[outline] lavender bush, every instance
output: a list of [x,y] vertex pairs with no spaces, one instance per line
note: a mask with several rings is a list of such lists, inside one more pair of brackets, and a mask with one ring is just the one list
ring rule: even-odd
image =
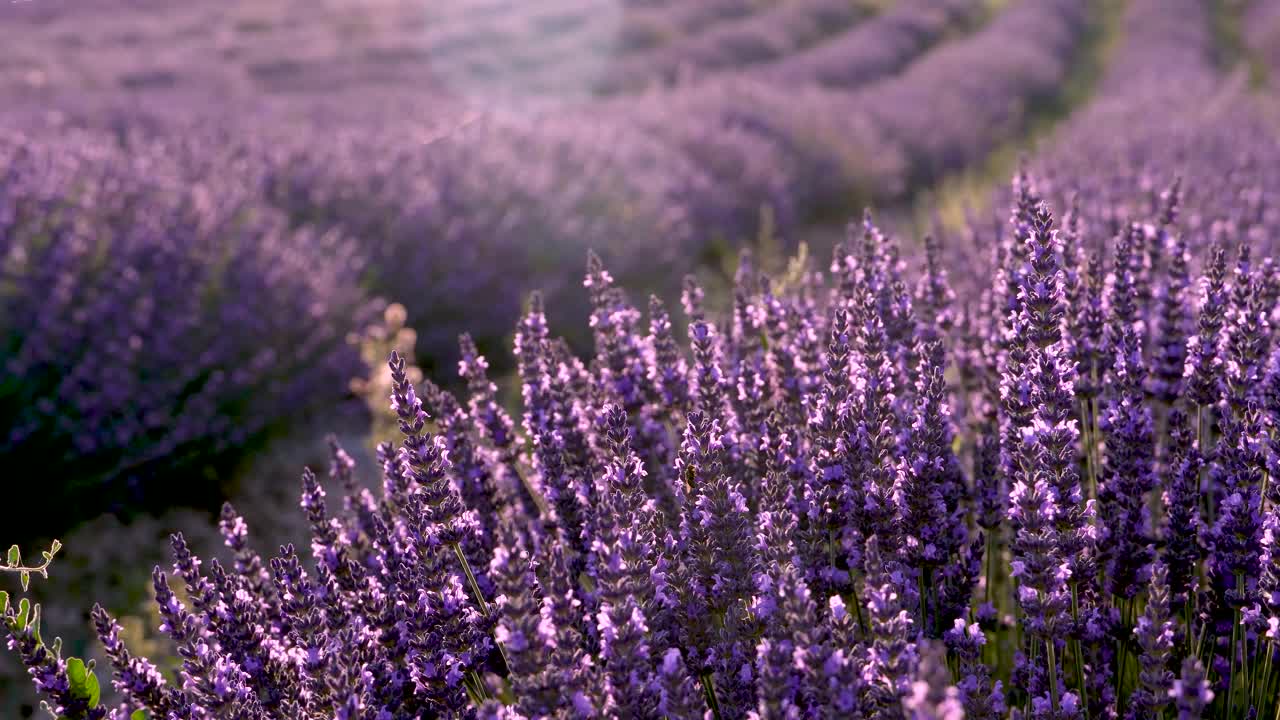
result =
[[853,89],[887,77],[903,68],[952,33],[976,24],[983,15],[982,3],[971,0],[899,0],[879,14],[824,42],[763,65],[754,74],[775,81],[790,84],[814,84],[843,89]]
[[872,7],[847,0],[801,0],[767,6],[761,11],[737,21],[714,26],[705,32],[619,58],[613,62],[596,89],[602,92],[625,92],[666,85],[697,75],[742,68],[779,61],[815,46],[822,47],[836,41],[836,37],[867,21],[872,12]]
[[[450,357],[446,342],[466,328],[488,348],[504,333],[526,290],[543,289],[558,320],[581,320],[588,312],[575,298],[561,269],[586,247],[595,247],[628,284],[643,283],[670,297],[676,272],[722,245],[732,245],[752,236],[762,208],[767,208],[783,232],[818,212],[845,210],[850,198],[899,199],[911,183],[972,162],[1027,121],[1029,104],[1049,94],[1065,79],[1071,58],[1084,38],[1088,8],[1077,2],[1020,3],[1000,12],[990,25],[923,58],[902,75],[853,93],[815,86],[799,89],[744,72],[677,88],[538,115],[530,120],[483,116],[444,132],[401,121],[379,121],[386,133],[338,128],[320,153],[306,145],[275,163],[269,195],[293,217],[336,224],[368,244],[376,289],[415,310],[423,348],[434,357]],[[970,60],[992,56],[1019,47],[1019,63],[999,63],[976,75],[964,70]],[[492,257],[508,258],[528,281],[518,284]],[[457,248],[441,264],[440,247]],[[902,129],[924,123],[930,127],[911,134]],[[458,327],[465,309],[472,327]],[[486,310],[473,313],[480,297]]]
[[[896,243],[868,218],[851,226],[827,273],[807,271],[783,286],[743,263],[729,313],[712,318],[695,282],[685,284],[688,352],[673,338],[669,311],[655,298],[645,319],[594,255],[586,279],[594,353],[580,360],[549,332],[541,298],[532,299],[516,331],[515,354],[524,402],[514,417],[496,403],[483,359],[465,339],[459,370],[469,386],[465,399],[410,381],[403,357],[390,357],[391,402],[402,439],[378,447],[381,491],[360,490],[347,460],[333,466],[346,500],[331,512],[318,477],[306,470],[301,503],[311,528],[309,564],[287,545],[268,561],[253,550],[240,517],[227,507],[221,524],[233,561],[202,564],[176,534],[173,572],[189,589],[186,603],[172,595],[167,572],[153,575],[163,626],[183,658],[177,677],[166,677],[120,644],[110,615],[93,612],[124,705],[101,707],[89,667],[44,645],[27,604],[4,610],[11,640],[54,712],[69,718],[150,717],[957,717],[1269,717],[1277,710],[1275,529],[1278,525],[1273,429],[1279,418],[1280,352],[1273,341],[1277,299],[1272,264],[1255,256],[1250,235],[1224,232],[1206,244],[1188,241],[1180,226],[1182,186],[1170,185],[1157,214],[1133,217],[1108,236],[1071,208],[1060,220],[1025,173],[1014,180],[1009,218],[994,264],[944,265],[933,241],[919,277],[911,278]],[[949,270],[993,277],[977,315],[950,289]]]
[[1089,3],[1070,0],[1015,3],[998,14],[986,27],[969,37],[944,45],[907,68],[903,73],[857,93],[855,100],[865,105],[882,141],[897,147],[907,159],[909,172],[900,182],[938,177],[942,172],[968,166],[1026,124],[1034,104],[1052,99],[1061,90],[1088,30],[1092,9]]
[[[502,13],[489,2],[460,2],[426,12],[406,0],[376,0],[363,18],[339,4],[304,12],[285,2],[274,13],[241,1],[139,21],[151,5],[117,0],[75,9],[62,0],[0,8],[0,38],[18,49],[10,66],[46,77],[35,96],[75,115],[77,126],[109,130],[131,154],[139,146],[174,158],[183,178],[235,177],[238,192],[279,208],[293,225],[334,231],[359,243],[362,283],[370,293],[404,302],[420,335],[418,362],[432,370],[454,361],[453,338],[467,330],[486,351],[499,347],[529,290],[543,291],[556,324],[579,328],[589,313],[564,269],[594,247],[624,284],[646,286],[672,302],[683,270],[740,246],[756,235],[762,216],[770,216],[784,239],[812,217],[841,217],[864,202],[901,199],[914,184],[974,162],[1026,125],[1029,105],[1054,94],[1080,47],[1093,6],[1075,2],[1019,2],[992,12],[976,0],[898,3],[844,33],[825,34],[828,18],[863,17],[862,5],[814,0],[776,5],[730,0],[689,3],[596,3],[568,0]],[[684,49],[758,27],[772,17],[801,17],[792,43],[774,61],[729,67],[678,87],[567,104],[552,93],[516,107],[479,101],[444,85],[452,72],[485,65],[482,46],[545,24],[547,46],[513,65],[556,78],[557,58],[599,30],[594,16],[616,9],[620,37],[647,23],[670,22],[646,51],[618,51],[619,68],[642,55],[684,62]],[[175,23],[208,28],[162,52],[153,73],[174,75],[164,89],[141,84],[137,96],[100,98],[143,69],[127,63],[117,37],[129,23],[134,45],[154,48]],[[226,107],[210,107],[208,96],[227,98]],[[1016,62],[988,60],[1016,50]]]
[[[1196,0],[1144,1],[1130,3],[1123,20],[1126,40],[1117,48],[1092,101],[1073,116],[1031,163],[1042,179],[1042,191],[1062,208],[1075,204],[1082,233],[1112,235],[1132,216],[1158,216],[1166,204],[1167,178],[1180,177],[1178,221],[1188,243],[1203,257],[1211,241],[1231,236],[1249,237],[1264,258],[1272,256],[1280,226],[1277,165],[1280,160],[1274,141],[1274,121],[1265,99],[1248,94],[1242,74],[1228,75],[1216,62],[1208,4]],[[1152,108],[1160,108],[1161,122],[1153,124],[1144,121]],[[1157,263],[1164,256],[1157,247],[1148,252]],[[987,242],[990,236],[983,231],[979,242]],[[1006,192],[999,202],[1011,200]]]
[[[345,394],[340,381],[362,373],[358,352],[344,341],[349,327],[360,324],[368,304],[356,281],[363,264],[350,241],[338,234],[291,229],[283,217],[252,194],[216,177],[194,186],[162,153],[124,152],[105,134],[72,129],[0,131],[0,356],[1,451],[14,479],[12,500],[70,498],[84,491],[65,518],[71,524],[105,499],[126,500],[121,494],[165,470],[198,470],[225,450],[243,446],[283,421],[332,404]],[[21,517],[13,525],[30,530]]]

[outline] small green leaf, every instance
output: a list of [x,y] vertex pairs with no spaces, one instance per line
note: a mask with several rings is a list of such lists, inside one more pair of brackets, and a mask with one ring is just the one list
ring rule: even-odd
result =
[[62,543],[58,540],[54,539],[52,542],[50,553],[55,555],[59,552],[62,547]]
[[27,625],[28,617],[30,610],[30,604],[27,598],[20,598],[18,611],[16,620],[19,630],[25,630]]
[[79,658],[72,657],[68,659],[66,664],[67,670],[67,676],[71,692],[77,697],[84,698],[88,698],[88,674],[84,662]]
[[22,571],[20,574],[20,583],[24,592],[28,591],[30,580],[30,573],[26,571]]
[[88,704],[90,708],[94,708],[98,706],[100,699],[101,690],[99,681],[95,673],[91,672],[88,675],[87,690],[88,688]]
[[145,711],[141,709],[139,709],[132,712],[130,716],[130,720],[147,720],[147,715]]
[[7,613],[9,606],[9,595],[7,591],[0,591],[0,614]]
[[7,563],[9,567],[18,567],[21,563],[21,555],[19,546],[15,544],[9,548],[7,555]]

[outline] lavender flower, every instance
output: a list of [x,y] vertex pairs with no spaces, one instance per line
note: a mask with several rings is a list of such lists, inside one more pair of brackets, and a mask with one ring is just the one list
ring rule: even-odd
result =
[[1163,281],[1155,291],[1159,307],[1158,322],[1155,335],[1153,365],[1150,383],[1153,394],[1166,404],[1172,404],[1182,395],[1187,352],[1188,325],[1191,315],[1188,308],[1189,278],[1189,255],[1186,237],[1181,234],[1171,235],[1166,228],[1175,220],[1178,206],[1179,186],[1175,185],[1167,194],[1168,199],[1160,231],[1152,247],[1164,245],[1163,250],[1168,256],[1168,264]]
[[947,650],[956,656],[959,662],[959,680],[956,687],[966,716],[977,720],[1001,717],[1005,711],[1005,702],[1001,682],[996,679],[993,684],[990,670],[981,660],[982,648],[987,642],[986,636],[977,623],[967,624],[963,619],[956,619],[952,628],[943,635]]
[[91,614],[95,628],[115,671],[115,686],[127,700],[152,709],[156,714],[178,712],[185,702],[168,684],[157,668],[150,661],[133,655],[124,645],[119,636],[120,627],[115,621],[101,606],[95,605]]
[[1174,681],[1169,691],[1169,695],[1177,709],[1179,720],[1191,720],[1204,717],[1205,711],[1213,701],[1215,694],[1206,678],[1205,671],[1199,659],[1190,657],[1183,661],[1180,676]]
[[1204,529],[1200,513],[1201,501],[1198,489],[1203,461],[1196,450],[1186,414],[1179,409],[1175,409],[1168,418],[1170,438],[1169,476],[1164,493],[1164,505],[1168,520],[1168,545],[1165,556],[1168,567],[1168,579],[1171,595],[1175,603],[1189,601],[1200,563],[1204,555],[1200,539]]
[[1252,265],[1249,245],[1241,245],[1226,330],[1226,357],[1225,372],[1228,402],[1234,412],[1240,412],[1248,401],[1257,401],[1257,393],[1262,384],[1264,365],[1269,353],[1270,338],[1267,318],[1271,310],[1262,296],[1261,280]]
[[689,385],[688,370],[676,344],[672,331],[671,320],[661,300],[656,296],[651,296],[649,309],[650,323],[649,345],[652,353],[648,364],[647,375],[648,382],[655,390],[660,407],[669,408],[672,417],[679,417],[678,413],[686,409],[689,398]]
[[1139,716],[1160,716],[1167,706],[1173,689],[1174,677],[1168,666],[1171,660],[1174,641],[1173,623],[1170,619],[1168,570],[1162,562],[1157,561],[1153,564],[1149,586],[1147,606],[1134,631],[1141,653],[1139,660],[1139,676],[1140,688],[1132,695],[1133,711]]
[[867,541],[864,554],[867,579],[865,587],[870,641],[865,649],[864,664],[861,674],[866,685],[862,690],[866,706],[874,713],[891,713],[901,706],[901,702],[910,690],[912,668],[917,661],[917,649],[911,639],[914,634],[914,624],[893,581],[895,571],[881,553],[878,537],[872,535]]
[[968,603],[968,596],[977,577],[948,567],[968,549],[969,538],[960,502],[965,490],[959,462],[952,450],[952,429],[946,399],[942,349],[938,340],[917,345],[916,355],[920,358],[916,391],[917,401],[906,444],[906,456],[899,471],[894,495],[904,536],[903,554],[907,565],[925,588],[934,590],[920,599],[920,621],[924,634],[938,638]]
[[1198,309],[1198,333],[1187,342],[1187,360],[1184,376],[1187,382],[1188,397],[1202,408],[1214,404],[1221,397],[1223,379],[1220,353],[1221,333],[1224,327],[1227,305],[1225,282],[1226,263],[1225,250],[1221,245],[1215,245],[1200,284],[1201,297]]
[[1106,407],[1099,426],[1105,439],[1105,452],[1099,480],[1100,518],[1111,531],[1106,558],[1106,573],[1109,592],[1130,598],[1138,593],[1138,575],[1149,559],[1146,538],[1150,532],[1145,506],[1145,494],[1154,488],[1154,444],[1151,410],[1145,403],[1142,386],[1146,373],[1142,355],[1142,326],[1137,316],[1137,291],[1132,267],[1135,248],[1143,230],[1135,224],[1128,227],[1118,240],[1114,269],[1109,278],[1111,287],[1108,295],[1112,316],[1107,342],[1111,353],[1111,366],[1108,376],[1111,392],[1106,394]]
[[950,675],[945,660],[945,652],[940,643],[930,643],[921,650],[917,678],[911,687],[911,692],[903,701],[903,707],[909,720],[960,720],[965,717],[965,711],[959,697],[959,690],[950,684]]

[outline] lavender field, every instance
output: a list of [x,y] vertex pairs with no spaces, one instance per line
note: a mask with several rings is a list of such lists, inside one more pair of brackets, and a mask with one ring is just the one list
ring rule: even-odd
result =
[[79,720],[742,719],[1280,720],[1280,81],[1280,0],[17,0],[0,5],[0,473],[6,495],[0,567],[0,717]]

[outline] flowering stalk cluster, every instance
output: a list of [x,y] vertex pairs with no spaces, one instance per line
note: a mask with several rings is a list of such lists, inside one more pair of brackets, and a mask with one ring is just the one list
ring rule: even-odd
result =
[[[219,523],[234,561],[204,563],[175,535],[173,573],[154,572],[159,612],[182,661],[176,676],[165,676],[122,644],[116,622],[101,608],[92,613],[125,707],[159,718],[568,718],[1029,717],[1044,718],[1251,717],[1275,712],[1280,607],[1275,428],[1280,425],[1280,352],[1273,341],[1275,300],[1267,264],[1244,262],[1230,279],[1211,252],[1197,333],[1186,294],[1196,249],[1177,239],[1177,193],[1170,193],[1159,218],[1122,223],[1106,257],[1086,242],[1077,217],[1062,226],[1025,173],[1015,181],[1011,226],[1001,237],[990,323],[956,311],[940,244],[931,241],[916,293],[896,242],[867,215],[833,253],[832,281],[785,288],[744,260],[726,318],[706,310],[696,280],[686,282],[687,351],[664,304],[651,301],[648,322],[594,256],[587,272],[595,353],[584,363],[550,332],[540,297],[532,301],[515,334],[522,403],[518,419],[498,402],[486,360],[468,337],[461,341],[463,399],[412,377],[405,359],[393,352],[386,377],[399,443],[378,446],[382,493],[361,490],[360,468],[335,445],[329,476],[346,500],[331,512],[322,480],[305,471],[301,504],[311,529],[309,562],[288,545],[266,560],[252,547],[246,523],[228,506]],[[51,705],[70,719],[106,714],[80,697],[76,677],[15,609],[6,615],[11,641]],[[1097,381],[1081,402],[1079,358],[1088,356]],[[1089,315],[1098,314],[1102,331],[1083,341]],[[187,589],[181,600],[169,582],[174,573]]]

